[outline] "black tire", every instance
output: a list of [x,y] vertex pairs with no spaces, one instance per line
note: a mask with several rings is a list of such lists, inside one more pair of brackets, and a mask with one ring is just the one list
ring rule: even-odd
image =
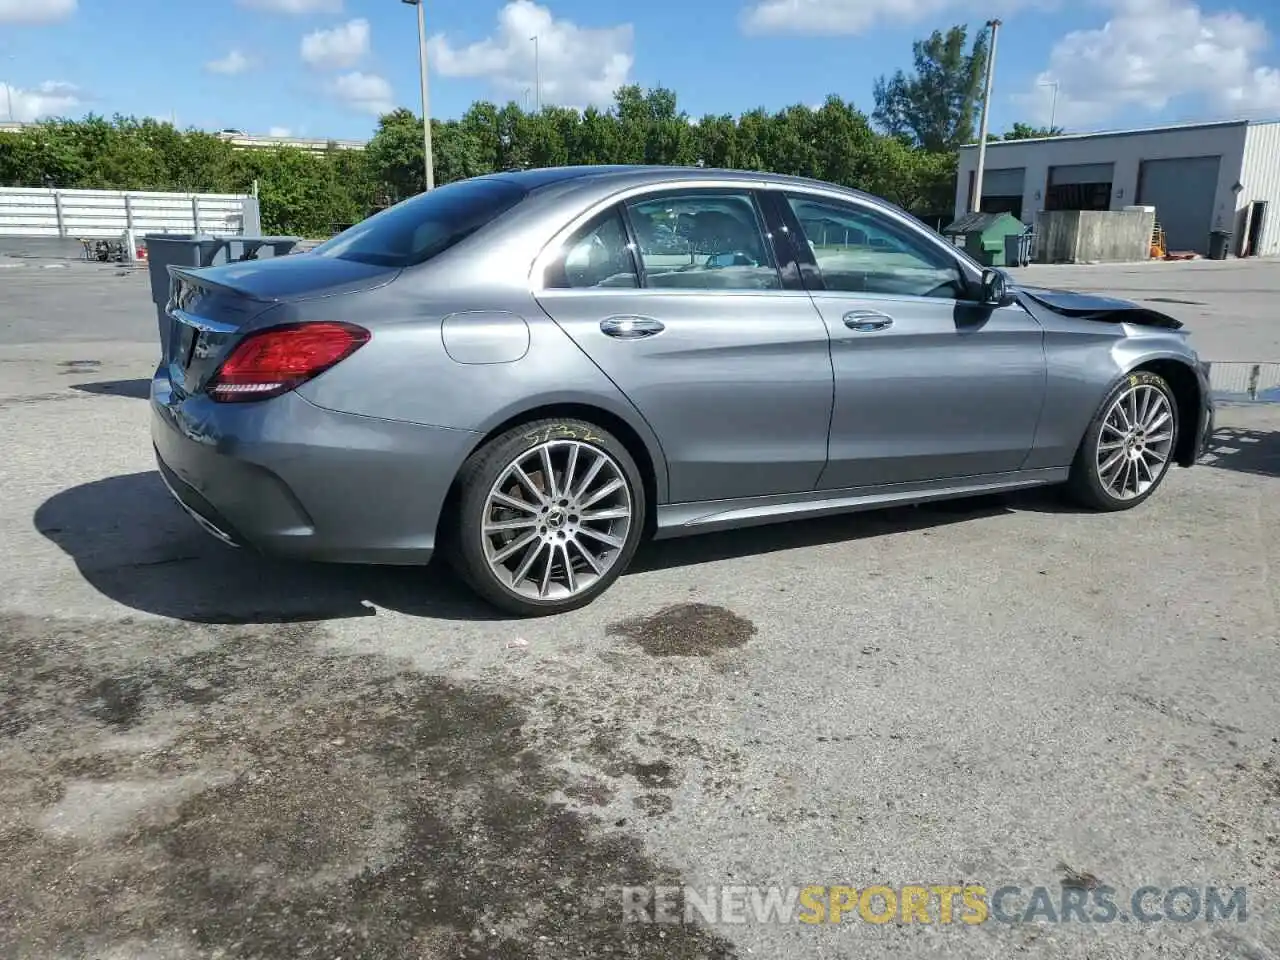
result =
[[[1148,371],[1139,371],[1124,376],[1110,391],[1091,421],[1078,448],[1065,489],[1069,497],[1076,503],[1089,509],[1106,512],[1122,511],[1134,508],[1152,496],[1163,482],[1174,461],[1180,427],[1176,397],[1168,384],[1162,377]],[[1097,460],[1097,448],[1106,418],[1119,397],[1134,388],[1143,386],[1153,388],[1163,394],[1168,404],[1172,422],[1169,456],[1165,460],[1158,474],[1144,491],[1128,498],[1121,498],[1111,491],[1103,481]]]
[[[643,536],[647,507],[644,483],[638,467],[624,444],[602,427],[579,419],[558,418],[532,421],[513,428],[487,442],[468,459],[459,474],[457,505],[445,543],[446,557],[465,583],[484,600],[507,612],[526,617],[546,616],[586,606],[608,589],[627,569]],[[535,599],[516,592],[491,569],[482,532],[490,490],[517,458],[541,444],[558,440],[573,440],[605,453],[616,463],[627,486],[631,507],[631,521],[624,541],[610,567],[589,586],[570,596],[552,599]]]

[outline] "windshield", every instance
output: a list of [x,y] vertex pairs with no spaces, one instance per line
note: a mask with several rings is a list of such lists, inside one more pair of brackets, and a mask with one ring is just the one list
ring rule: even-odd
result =
[[313,249],[312,254],[392,268],[404,268],[422,263],[452,247],[480,229],[517,204],[527,195],[524,189],[504,180],[478,178],[453,183],[413,197],[370,217]]

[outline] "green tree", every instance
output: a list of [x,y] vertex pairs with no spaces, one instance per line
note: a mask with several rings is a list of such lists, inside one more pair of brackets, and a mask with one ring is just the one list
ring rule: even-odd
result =
[[880,77],[874,84],[875,121],[888,135],[909,137],[913,143],[929,152],[944,152],[973,141],[976,115],[981,104],[988,45],[986,32],[980,34],[969,49],[967,42],[968,31],[964,25],[956,25],[946,32],[936,31],[927,39],[913,43],[914,70],[911,76],[899,70],[891,77]]
[[376,133],[366,147],[365,154],[370,171],[383,184],[386,201],[395,202],[421,192],[425,187],[424,145],[422,121],[408,109],[401,108],[380,117]]
[[1049,127],[1037,127],[1021,123],[1016,121],[1010,130],[1002,138],[1007,141],[1041,138],[1047,138],[1059,136],[1065,133],[1063,129],[1055,126]]
[[[706,116],[696,123],[680,107],[674,90],[633,86],[620,88],[610,109],[589,108],[583,112],[553,106],[533,114],[515,103],[476,102],[459,120],[432,121],[434,180],[439,185],[496,171],[570,164],[638,163],[688,165],[777,172],[818,178],[877,193],[910,209],[930,212],[945,208],[954,189],[954,156],[946,151],[921,149],[918,136],[905,127],[881,134],[855,105],[833,94],[817,110],[798,104],[773,113],[759,107],[739,115]],[[213,134],[146,119],[89,115],[79,120],[55,119],[0,135],[0,185],[197,192],[248,192],[257,184],[266,231],[324,236],[337,224],[355,222],[377,209],[424,190],[422,119],[408,109],[397,109],[379,118],[375,134],[362,152],[331,147],[319,154],[292,148],[242,151]]]

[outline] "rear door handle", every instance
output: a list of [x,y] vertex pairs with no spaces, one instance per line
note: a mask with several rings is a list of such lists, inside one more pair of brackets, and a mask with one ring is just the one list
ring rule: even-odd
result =
[[661,322],[652,318],[633,316],[620,316],[606,319],[600,322],[600,329],[605,335],[618,339],[634,340],[650,337],[661,333],[665,328]]
[[876,311],[865,310],[847,312],[842,318],[845,326],[850,329],[857,332],[871,332],[886,329],[892,326],[894,320],[887,315]]

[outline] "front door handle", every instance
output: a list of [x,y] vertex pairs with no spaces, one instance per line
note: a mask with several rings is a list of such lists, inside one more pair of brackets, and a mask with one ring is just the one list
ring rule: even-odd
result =
[[845,326],[850,329],[857,332],[871,332],[886,329],[892,326],[894,320],[887,315],[876,311],[865,310],[847,312],[842,319]]
[[650,337],[661,333],[665,328],[661,322],[652,318],[633,316],[620,316],[606,319],[600,322],[600,329],[605,335],[618,339],[634,340]]

